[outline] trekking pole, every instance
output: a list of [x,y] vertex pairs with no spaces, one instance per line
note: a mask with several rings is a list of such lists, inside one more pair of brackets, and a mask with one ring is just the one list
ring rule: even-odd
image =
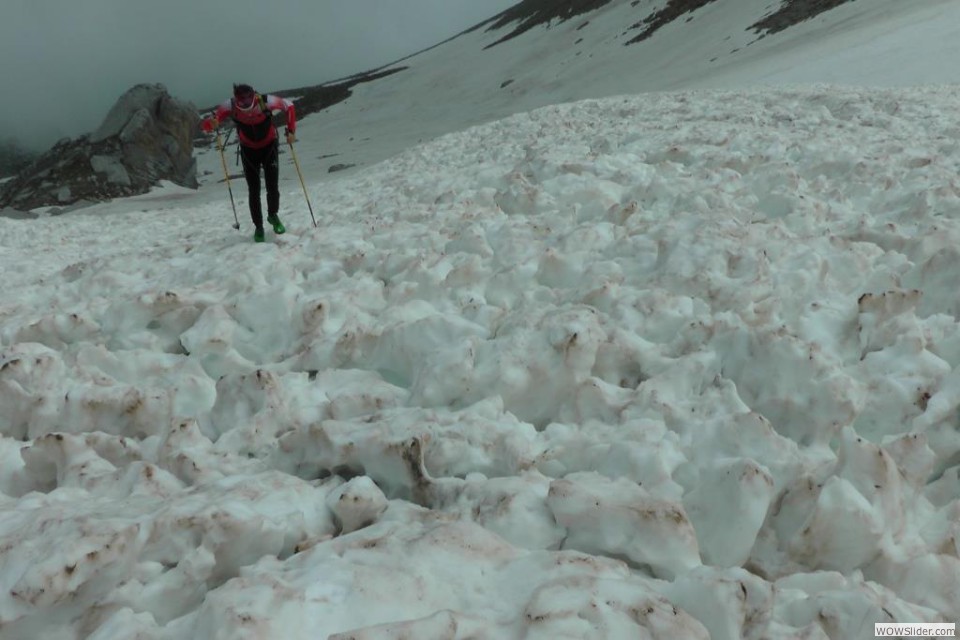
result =
[[235,220],[233,227],[238,230],[240,229],[236,208],[228,171],[224,153],[223,145],[221,139],[219,128],[216,129],[216,136],[217,146],[220,153],[223,167],[225,174],[225,178],[230,196],[231,204]]
[[317,228],[317,224],[307,192],[296,154],[292,143],[288,137],[288,142],[295,165],[303,190],[310,214],[313,221],[313,226]]

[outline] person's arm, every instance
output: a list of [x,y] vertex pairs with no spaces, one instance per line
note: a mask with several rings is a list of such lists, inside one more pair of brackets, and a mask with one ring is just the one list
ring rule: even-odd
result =
[[284,111],[286,115],[286,128],[288,136],[295,135],[296,129],[296,121],[294,103],[287,99],[270,94],[265,97],[266,105],[271,112],[278,111]]
[[232,102],[228,100],[218,105],[211,116],[203,120],[201,124],[203,131],[208,132],[212,131],[219,126],[219,123],[228,118],[232,112]]

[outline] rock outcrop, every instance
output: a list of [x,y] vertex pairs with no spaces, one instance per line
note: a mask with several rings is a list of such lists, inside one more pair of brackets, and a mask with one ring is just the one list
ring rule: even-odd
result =
[[0,208],[11,207],[24,211],[46,206],[63,206],[85,201],[94,202],[144,193],[163,179],[188,188],[197,188],[196,165],[193,155],[193,140],[200,119],[193,104],[172,97],[162,84],[141,84],[130,89],[115,103],[98,129],[92,133],[76,139],[64,139],[23,170],[12,180],[0,186]]

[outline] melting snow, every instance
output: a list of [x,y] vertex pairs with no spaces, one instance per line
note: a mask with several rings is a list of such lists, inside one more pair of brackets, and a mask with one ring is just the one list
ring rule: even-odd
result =
[[224,193],[158,193],[56,218],[0,221],[0,434],[0,636],[7,638],[545,638],[863,638],[877,621],[954,621],[960,608],[960,431],[960,329],[956,285],[960,277],[960,118],[956,88],[863,90],[816,87],[807,89],[662,94],[593,100],[543,108],[437,139],[375,166],[310,186],[321,227],[314,230],[293,186],[283,193],[289,234],[260,246],[233,231]]

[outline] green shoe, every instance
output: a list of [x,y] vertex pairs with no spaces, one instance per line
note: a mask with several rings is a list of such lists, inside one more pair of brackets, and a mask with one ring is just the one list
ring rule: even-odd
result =
[[268,215],[267,220],[272,226],[275,233],[279,235],[285,233],[285,228],[280,220],[278,215],[274,214],[275,215]]
[[263,228],[256,228],[254,234],[254,242],[260,243],[264,241],[265,236]]

